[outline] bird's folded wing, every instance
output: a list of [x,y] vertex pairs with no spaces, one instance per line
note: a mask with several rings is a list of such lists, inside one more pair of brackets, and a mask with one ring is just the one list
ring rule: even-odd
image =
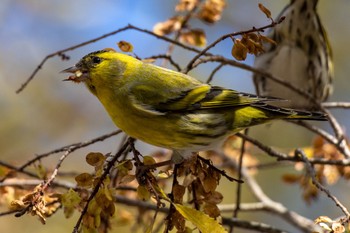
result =
[[188,89],[184,87],[176,89],[164,89],[142,85],[134,86],[131,93],[135,93],[132,97],[133,102],[139,109],[143,109],[148,112],[151,111],[160,114],[170,112],[184,112],[202,109],[207,109],[230,108],[247,105],[255,103],[275,100],[277,99],[261,98],[257,96],[239,92],[232,90],[214,86],[211,86],[207,84],[202,84]]

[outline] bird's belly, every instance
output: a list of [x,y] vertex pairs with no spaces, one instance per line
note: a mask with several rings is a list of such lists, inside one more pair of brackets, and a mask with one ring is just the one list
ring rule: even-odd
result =
[[215,147],[227,137],[231,132],[226,121],[221,114],[209,113],[177,114],[173,113],[168,113],[164,115],[145,115],[131,114],[124,111],[117,117],[111,117],[114,119],[114,123],[128,135],[150,144],[168,149],[197,151],[211,149]]
[[[307,55],[302,49],[288,45],[280,47],[275,57],[272,57],[268,54],[261,55],[267,57],[262,59],[256,63],[256,67],[262,68],[270,73],[275,77],[290,83],[294,86],[311,94],[312,84],[308,71],[308,65],[309,63]],[[290,102],[278,103],[277,105],[285,107],[290,107],[303,108],[304,106],[309,104],[307,99],[289,88],[277,83],[267,78],[263,83],[260,84],[260,95],[267,96],[273,96],[292,101]]]

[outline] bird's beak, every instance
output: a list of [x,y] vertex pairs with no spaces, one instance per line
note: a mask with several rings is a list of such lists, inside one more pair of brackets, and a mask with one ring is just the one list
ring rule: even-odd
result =
[[76,66],[73,66],[71,67],[63,70],[59,73],[74,73],[79,70]]
[[77,66],[72,66],[74,67],[71,67],[61,71],[60,73],[70,73],[74,74],[68,77],[69,78],[62,80],[65,81],[71,81],[79,83],[79,82],[83,81],[87,78],[87,74],[82,72]]

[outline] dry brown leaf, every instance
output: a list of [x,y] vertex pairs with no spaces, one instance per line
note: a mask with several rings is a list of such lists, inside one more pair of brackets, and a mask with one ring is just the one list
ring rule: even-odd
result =
[[180,42],[192,45],[194,46],[203,47],[206,45],[206,37],[205,32],[201,29],[191,29],[193,30],[186,31],[181,33],[180,38]]
[[79,175],[75,177],[75,181],[76,181],[78,186],[83,187],[91,187],[93,183],[93,176],[91,174],[87,173],[83,173],[79,174]]
[[240,39],[235,39],[234,41],[234,45],[233,45],[231,53],[234,58],[239,61],[245,60],[247,56],[248,50],[248,48],[242,43]]
[[179,12],[186,11],[190,11],[201,1],[197,0],[180,0],[178,4],[176,5],[175,10]]
[[266,17],[272,20],[272,18],[271,11],[262,4],[260,3],[259,2],[258,6],[261,11],[266,15]]
[[120,50],[124,52],[132,52],[133,50],[133,45],[130,43],[126,41],[119,41],[117,44]]
[[177,31],[181,28],[183,17],[181,16],[175,16],[171,18],[164,22],[160,22],[155,25],[153,29],[154,33],[161,36],[167,35],[175,31]]

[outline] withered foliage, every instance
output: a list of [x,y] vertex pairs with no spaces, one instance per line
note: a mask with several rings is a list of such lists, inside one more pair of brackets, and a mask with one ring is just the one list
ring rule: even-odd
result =
[[177,33],[176,37],[183,43],[195,46],[202,47],[206,46],[206,36],[204,30],[200,28],[192,28],[189,20],[198,19],[205,23],[209,24],[213,24],[220,20],[223,12],[226,6],[226,0],[207,0],[203,1],[197,0],[180,0],[178,4],[175,7],[176,14],[164,22],[160,22],[155,25],[153,31],[158,35],[168,35],[172,33]]

